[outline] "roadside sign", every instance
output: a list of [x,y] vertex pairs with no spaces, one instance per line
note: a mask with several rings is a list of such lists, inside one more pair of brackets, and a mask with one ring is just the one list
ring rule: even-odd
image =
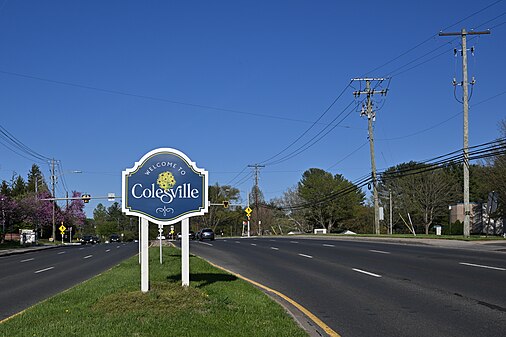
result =
[[252,209],[248,206],[245,210],[245,211],[248,216],[252,213]]
[[115,193],[108,193],[108,201],[115,201]]
[[149,270],[148,247],[149,225],[150,221],[162,226],[175,224],[181,221],[182,240],[181,245],[181,257],[182,265],[181,274],[183,286],[189,286],[189,217],[204,215],[208,210],[209,205],[208,196],[208,172],[197,167],[184,153],[172,148],[159,148],[149,152],[136,162],[132,168],[128,168],[122,172],[122,210],[127,215],[138,216],[140,220],[140,237],[141,291],[145,292],[149,291]]
[[208,172],[199,168],[184,154],[177,150],[169,148],[161,148],[149,152],[145,155],[131,168],[124,170],[122,177],[123,182],[122,187],[123,191],[122,206],[124,212],[128,215],[139,216],[155,223],[163,225],[174,224],[186,218],[206,214],[208,209]]
[[63,224],[59,227],[59,229],[62,233],[63,234],[65,232],[66,228]]

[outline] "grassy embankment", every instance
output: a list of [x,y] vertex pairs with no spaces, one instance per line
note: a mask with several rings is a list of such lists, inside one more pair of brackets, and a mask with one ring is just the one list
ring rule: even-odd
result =
[[159,248],[152,248],[150,252],[150,278],[151,290],[146,294],[140,293],[140,270],[137,256],[88,281],[45,301],[14,317],[0,324],[0,336],[10,337],[21,336],[122,336],[301,336],[308,336],[283,309],[259,290],[244,281],[213,267],[197,257],[191,256],[190,261],[191,283],[189,288],[181,288],[181,263],[179,250],[172,248],[164,248],[164,265],[159,264]]

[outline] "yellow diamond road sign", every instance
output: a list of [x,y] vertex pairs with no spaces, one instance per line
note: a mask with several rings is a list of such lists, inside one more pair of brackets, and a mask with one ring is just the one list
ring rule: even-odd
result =
[[60,231],[63,232],[66,230],[66,227],[62,224],[59,228]]
[[246,214],[249,214],[247,215],[251,214],[252,210],[249,206],[245,209]]

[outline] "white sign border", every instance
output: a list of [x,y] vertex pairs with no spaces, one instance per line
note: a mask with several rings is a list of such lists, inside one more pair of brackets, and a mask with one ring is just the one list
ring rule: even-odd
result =
[[[146,153],[140,160],[135,162],[134,166],[123,171],[122,172],[122,211],[127,215],[137,216],[148,220],[153,223],[164,226],[178,223],[183,220],[196,216],[200,216],[208,213],[209,204],[208,199],[208,189],[209,185],[208,181],[208,171],[197,167],[195,162],[193,162],[185,153],[173,148],[157,148]],[[126,176],[134,172],[150,157],[157,154],[161,154],[162,153],[175,154],[183,158],[192,168],[196,172],[204,176],[204,184],[202,200],[204,201],[204,207],[200,209],[200,211],[183,214],[172,220],[161,220],[155,219],[143,213],[134,211],[130,211],[130,209],[126,207],[127,197],[128,193],[126,183]]]

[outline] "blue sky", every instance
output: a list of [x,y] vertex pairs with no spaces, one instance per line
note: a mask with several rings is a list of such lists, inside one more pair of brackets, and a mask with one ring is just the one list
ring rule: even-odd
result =
[[[376,159],[379,170],[410,160],[424,160],[462,148],[462,106],[454,98],[453,76],[461,81],[460,58],[453,55],[453,48],[460,48],[460,39],[436,36],[439,31],[482,30],[491,28],[491,34],[468,39],[468,48],[475,46],[475,57],[469,56],[469,75],[476,78],[470,109],[469,145],[477,145],[494,139],[499,135],[497,123],[506,117],[504,109],[506,68],[506,1],[335,1],[7,1],[0,1],[0,125],[31,149],[44,156],[60,160],[67,188],[102,197],[109,192],[121,194],[121,172],[152,149],[170,146],[185,153],[201,167],[208,170],[211,184],[243,183],[238,186],[244,192],[252,187],[251,169],[242,170],[249,164],[261,163],[283,150],[306,131],[342,92],[342,95],[320,121],[295,144],[275,159],[281,158],[306,143],[343,111],[346,118],[326,136],[307,150],[290,159],[262,168],[260,186],[267,200],[276,197],[298,182],[304,170],[314,166],[341,174],[352,181],[370,173],[370,157],[367,142],[367,120],[346,107],[355,103],[352,93],[360,84],[348,85],[353,77],[391,77],[387,98],[379,101],[375,125]],[[22,157],[0,144],[0,179],[10,180],[13,171],[25,177],[34,161],[40,165],[46,177],[50,177],[49,164]],[[86,206],[89,217],[98,202],[110,205],[107,201],[94,200]],[[60,181],[57,191],[63,197],[65,188]]]

